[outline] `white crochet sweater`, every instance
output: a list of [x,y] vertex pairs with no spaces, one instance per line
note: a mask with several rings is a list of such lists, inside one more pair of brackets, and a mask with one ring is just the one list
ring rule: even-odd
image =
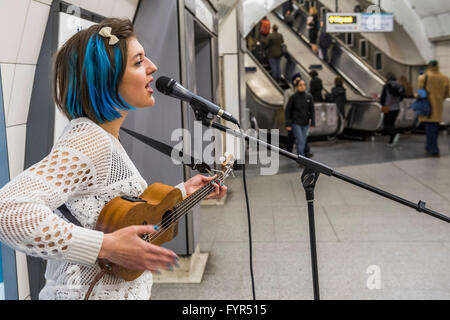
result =
[[[69,122],[48,156],[22,173],[11,181],[0,190],[0,241],[9,246],[28,255],[40,257],[48,259],[45,277],[47,282],[39,295],[39,299],[83,299],[90,284],[101,268],[96,262],[103,240],[103,233],[94,229],[99,213],[106,203],[115,197],[124,195],[139,196],[148,186],[117,139],[88,118],[79,118]],[[149,299],[151,294],[152,278],[151,272],[145,272],[137,280],[128,282],[107,273],[95,287],[89,299]],[[64,203],[74,216],[85,228],[79,227],[70,223],[56,209]],[[185,197],[184,183],[179,183],[178,187]]]

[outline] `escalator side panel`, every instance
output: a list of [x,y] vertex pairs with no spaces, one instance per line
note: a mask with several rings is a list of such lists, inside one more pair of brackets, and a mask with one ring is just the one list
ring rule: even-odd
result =
[[381,93],[383,87],[383,83],[379,82],[369,74],[367,69],[362,66],[336,43],[334,43],[332,50],[331,60],[330,62],[334,67],[337,70],[346,77],[347,81],[351,82],[353,86],[358,88],[358,91],[364,92],[365,95],[373,99],[377,99]]

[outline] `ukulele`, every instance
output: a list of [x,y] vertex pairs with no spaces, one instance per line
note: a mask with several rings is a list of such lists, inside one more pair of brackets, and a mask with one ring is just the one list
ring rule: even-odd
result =
[[[159,183],[153,183],[138,197],[120,196],[113,199],[106,204],[100,213],[96,225],[96,229],[105,233],[110,233],[122,228],[134,225],[144,225],[149,224],[159,226],[157,232],[139,236],[144,240],[155,245],[160,245],[176,237],[178,228],[178,221],[188,213],[198,203],[215,189],[212,183],[221,183],[232,173],[233,155],[229,155],[222,164],[222,170],[216,174],[216,179],[212,180],[202,187],[184,199],[182,199],[181,191],[177,188]],[[112,263],[105,259],[99,259],[99,263],[103,270],[127,281],[131,281],[137,279],[144,271],[131,270],[116,264]]]

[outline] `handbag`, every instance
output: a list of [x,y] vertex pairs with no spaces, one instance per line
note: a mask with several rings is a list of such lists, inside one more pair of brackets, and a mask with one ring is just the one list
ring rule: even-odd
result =
[[426,74],[425,78],[424,87],[419,89],[417,93],[418,93],[418,96],[416,100],[411,104],[410,108],[416,112],[419,116],[425,116],[429,117],[431,114],[431,106],[428,98],[428,94],[426,90],[427,78],[428,77]]
[[281,43],[281,50],[282,56],[287,57],[287,46],[284,42],[282,45]]

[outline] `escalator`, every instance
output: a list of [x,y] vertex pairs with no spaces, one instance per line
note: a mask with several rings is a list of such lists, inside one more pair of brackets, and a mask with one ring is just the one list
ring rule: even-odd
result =
[[[330,49],[330,62],[328,67],[345,80],[347,84],[353,88],[358,94],[374,101],[378,101],[380,95],[385,81],[381,74],[353,52],[347,48],[341,40],[337,37],[332,35],[334,39],[334,43]],[[402,130],[412,130],[418,126],[418,119],[414,111],[409,108],[414,99],[404,99],[400,106],[400,111],[395,124],[396,128]],[[291,29],[309,48],[307,37],[306,21],[308,16],[306,9],[294,3],[294,8],[296,13],[296,17]],[[361,117],[366,119],[372,116],[359,113],[354,117],[349,125],[352,128],[364,126],[364,124],[360,121]],[[283,14],[281,6],[273,11],[280,22],[285,20]],[[395,65],[396,70],[401,68]],[[319,10],[325,7],[319,6]]]
[[[344,85],[346,89],[348,102],[346,106],[345,115],[346,121],[344,121],[337,111],[334,112],[330,110],[336,108],[335,104],[325,103],[321,103],[322,109],[316,111],[316,123],[327,123],[336,125],[337,130],[335,134],[340,134],[344,128],[356,131],[363,131],[367,135],[379,130],[382,126],[383,116],[381,112],[381,107],[378,102],[361,94],[347,82]],[[323,65],[321,60],[312,52],[308,44],[299,39],[298,34],[285,25],[274,13],[269,13],[268,18],[279,25],[279,32],[283,34],[284,40],[287,45],[287,54],[281,58],[281,71],[285,79],[290,79],[295,74],[299,72],[309,88],[310,75],[309,77],[309,66],[314,65],[322,65],[320,72],[325,93],[330,93],[331,89],[334,85],[334,80],[338,75],[334,70],[327,65]],[[268,129],[279,128],[282,135],[284,128],[280,119],[281,115],[268,117],[268,110],[273,110],[273,103],[269,103],[271,109],[257,102],[262,98],[257,94],[258,86],[251,86],[251,77],[247,71],[246,81],[249,94],[248,102],[249,108],[260,124],[259,127]],[[283,91],[277,83],[272,79],[270,75],[255,58],[248,54],[247,62],[260,65],[257,73],[271,79],[266,82],[271,84],[277,89],[279,97],[283,97]],[[319,133],[314,133],[314,129],[320,131],[318,126],[310,131],[311,135],[319,135]],[[261,105],[263,111],[259,110],[259,105]],[[266,119],[272,119],[271,123]],[[282,113],[281,108],[278,113]],[[334,114],[334,116],[324,116]],[[252,77],[260,77],[255,75]]]
[[[363,62],[338,41],[332,47],[332,52],[330,55],[330,64],[324,63],[317,55],[312,52],[306,35],[307,33],[306,22],[307,16],[306,12],[297,7],[297,15],[291,28],[284,23],[284,19],[281,6],[273,11],[273,13],[269,15],[272,22],[279,24],[279,32],[283,34],[290,54],[295,57],[299,57],[305,68],[311,65],[322,65],[320,75],[323,81],[324,87],[330,90],[333,85],[333,81],[336,76],[343,78],[345,82],[344,86],[347,91],[347,98],[349,102],[346,108],[346,129],[353,130],[371,132],[378,131],[382,128],[383,116],[381,112],[381,106],[378,102],[378,96],[381,92],[385,81],[377,72]],[[397,129],[406,130],[412,130],[417,126],[418,122],[417,116],[409,107],[413,100],[405,98],[400,107],[401,109],[396,121],[396,125]]]
[[[256,118],[257,129],[279,129],[280,141],[282,144],[287,134],[284,123],[284,91],[257,59],[253,56],[251,52],[247,52],[245,58],[247,97],[247,105],[251,112],[252,116]],[[315,128],[311,128],[309,134],[312,137],[332,137],[342,133],[344,126],[344,122],[337,109],[336,104],[332,103],[315,103],[316,123]],[[300,72],[306,81],[309,81],[309,75],[288,56],[283,58],[282,64],[287,68],[290,68],[294,73]]]

